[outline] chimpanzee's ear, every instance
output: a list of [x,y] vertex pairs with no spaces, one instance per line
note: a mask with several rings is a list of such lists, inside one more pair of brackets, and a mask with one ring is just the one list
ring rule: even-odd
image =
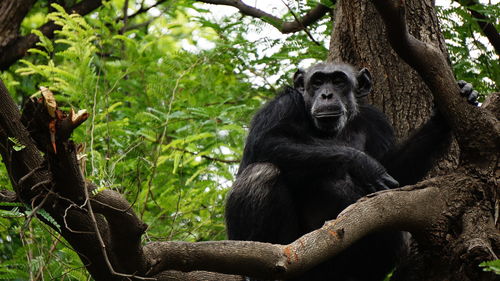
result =
[[293,82],[294,88],[302,94],[304,93],[304,79],[305,71],[302,69],[298,69],[295,73],[293,77]]
[[359,71],[357,78],[358,86],[355,94],[356,98],[359,98],[367,96],[370,92],[372,87],[372,77],[368,69],[364,68]]

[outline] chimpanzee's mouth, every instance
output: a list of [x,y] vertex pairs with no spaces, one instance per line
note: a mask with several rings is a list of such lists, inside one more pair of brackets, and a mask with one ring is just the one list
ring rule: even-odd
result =
[[313,114],[313,116],[317,119],[333,119],[338,118],[344,114],[345,113],[341,111],[338,111],[334,112],[322,112]]

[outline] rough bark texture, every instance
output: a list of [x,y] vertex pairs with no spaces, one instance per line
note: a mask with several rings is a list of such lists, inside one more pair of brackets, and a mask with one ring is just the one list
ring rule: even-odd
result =
[[[337,1],[335,19],[330,45],[329,61],[340,61],[347,62],[359,67],[367,67],[373,76],[374,86],[372,93],[368,97],[368,102],[380,109],[387,115],[396,132],[396,136],[400,140],[404,139],[427,120],[433,110],[433,99],[430,91],[418,73],[413,69],[396,54],[386,39],[387,35],[383,22],[372,3],[366,0],[358,1]],[[407,9],[407,20],[410,33],[418,39],[436,46],[447,56],[445,44],[440,29],[432,0],[409,0],[405,2]],[[452,142],[446,157],[438,163],[436,169],[432,174],[443,174],[458,165],[458,150],[456,142]]]
[[12,40],[16,38],[19,34],[19,28],[22,21],[36,0],[18,0],[14,1],[8,0],[0,0],[0,23],[10,23],[8,24],[0,24],[0,48],[1,48],[8,44]]
[[[38,36],[32,33],[21,37],[16,37],[20,23],[35,1],[31,0],[16,1],[0,0],[0,22],[8,24],[0,24],[2,26],[9,26],[4,30],[0,29],[0,70],[8,69],[14,63],[25,55],[29,49],[34,47],[39,41]],[[102,0],[85,0],[77,3],[66,10],[70,13],[76,13],[81,15],[85,15],[93,11],[102,5]],[[51,21],[49,21],[40,27],[39,31],[47,37],[52,38],[55,31],[61,28],[60,26]],[[9,9],[10,16],[3,19],[1,17],[4,14],[2,8]],[[5,8],[1,6],[5,4]]]
[[[394,52],[386,39],[385,27],[373,4],[369,1],[341,1],[337,3],[335,14],[335,22],[330,45],[330,54],[328,60],[333,61],[344,61],[360,67],[366,67],[372,72],[374,83],[374,89],[368,98],[370,102],[385,112],[395,129],[398,138],[406,137],[411,131],[422,124],[432,111],[432,96],[428,88],[417,73]],[[410,0],[405,2],[409,11],[408,20],[410,31],[417,39],[432,43],[444,50],[444,41],[439,30],[438,23],[430,0]]]
[[[413,251],[408,262],[398,269],[392,280],[495,280],[496,276],[485,274],[477,269],[477,264],[482,260],[497,259],[499,254],[498,205],[499,200],[498,185],[498,170],[500,151],[500,123],[494,113],[495,101],[487,108],[467,107],[456,94],[458,90],[453,74],[442,51],[434,45],[417,39],[408,32],[404,1],[372,0],[382,18],[387,29],[387,36],[391,46],[400,57],[420,74],[431,91],[438,108],[456,134],[459,147],[461,161],[458,169],[436,185],[445,191],[446,207],[442,209],[441,215],[424,234],[413,233],[418,244],[417,251]],[[435,197],[431,202],[444,199]]]

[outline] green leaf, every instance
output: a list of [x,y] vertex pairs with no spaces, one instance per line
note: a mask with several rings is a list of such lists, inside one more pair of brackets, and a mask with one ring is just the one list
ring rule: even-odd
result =
[[27,147],[20,142],[20,141],[15,138],[11,137],[8,137],[9,141],[11,141],[13,144],[12,148],[16,151],[20,151],[24,149],[25,148]]
[[488,271],[493,272],[497,275],[500,275],[500,259],[496,259],[498,260],[487,261],[480,263],[479,266],[483,268],[483,271]]

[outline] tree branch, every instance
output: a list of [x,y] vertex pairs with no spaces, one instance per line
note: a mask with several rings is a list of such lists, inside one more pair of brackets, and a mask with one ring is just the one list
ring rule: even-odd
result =
[[489,111],[469,105],[457,94],[459,90],[452,72],[445,58],[440,50],[432,45],[418,40],[408,33],[406,23],[404,1],[372,0],[385,24],[389,42],[399,56],[419,73],[432,92],[439,109],[456,134],[461,151],[462,160],[484,169],[481,174],[490,174],[495,171],[499,155],[491,151],[500,151],[500,126],[497,120]]
[[18,36],[19,32],[19,28],[24,18],[31,8],[36,1],[34,0],[19,0],[15,1],[0,1],[0,22],[3,23],[0,27],[0,47],[3,47]]
[[[39,38],[34,34],[30,34],[25,36],[17,38],[11,42],[6,46],[0,50],[0,70],[5,70],[13,64],[19,59],[26,55],[26,54],[29,49],[34,47],[37,42],[39,42]],[[103,0],[85,0],[76,4],[68,10],[68,12],[75,13],[82,15],[86,15],[101,6]],[[41,26],[39,29],[45,36],[50,37],[54,36],[54,31],[62,28],[51,21]]]
[[[287,7],[287,8],[294,18],[297,23],[301,24],[302,27],[305,32],[312,42],[319,46],[322,45],[318,42],[317,42],[307,28],[299,18],[290,6],[283,0],[280,1]],[[323,5],[318,5],[321,6]]]
[[[402,229],[421,234],[433,224],[440,215],[445,203],[440,190],[435,187],[443,179],[427,181],[416,186],[381,192],[371,195],[350,206],[335,220],[327,222],[319,229],[305,235],[288,245],[275,245],[266,243],[243,241],[224,241],[193,243],[177,242],[154,243],[146,246],[146,252],[150,252],[159,261],[152,269],[152,273],[172,269],[183,271],[200,270],[214,271],[229,274],[241,274],[254,277],[268,279],[289,279],[338,254],[363,237],[375,231]],[[431,206],[427,204],[430,200],[436,203]]]
[[[301,18],[291,22],[285,22],[281,19],[273,15],[256,8],[248,5],[244,3],[240,0],[200,0],[198,1],[210,4],[231,6],[237,8],[241,13],[245,15],[250,16],[261,19],[267,22],[277,28],[281,33],[285,34],[297,32],[303,30],[308,26],[316,22],[324,16],[328,12],[332,9],[331,8],[322,4],[319,4],[308,12]],[[332,1],[332,6],[335,2],[337,1]]]
[[[40,169],[43,163],[43,159],[26,129],[21,122],[21,115],[18,108],[13,101],[1,79],[0,81],[0,153],[5,164],[13,186],[18,197],[24,203],[30,205],[30,201],[24,201],[23,198],[33,198],[39,191],[42,187],[40,184],[38,188],[31,189],[41,182],[45,182],[48,178],[46,173]],[[22,149],[12,149],[16,145]]]
[[472,7],[479,4],[476,0],[454,0],[466,8],[471,14],[473,18],[480,28],[483,33],[487,38],[494,48],[498,56],[500,56],[500,35],[493,24],[491,20],[487,16]]
[[[158,242],[142,246],[141,237],[147,227],[135,214],[129,203],[119,194],[111,190],[97,191],[95,186],[85,181],[78,167],[75,145],[68,139],[71,131],[86,117],[74,118],[59,111],[56,106],[39,99],[32,101],[32,107],[25,108],[23,115],[39,148],[44,152],[46,164],[33,166],[28,173],[14,173],[12,177],[13,183],[23,182],[17,190],[22,197],[23,202],[34,203],[43,208],[58,222],[62,236],[67,240],[79,255],[94,279],[98,281],[147,280],[154,277],[158,280],[242,280],[237,276],[223,275],[199,270],[249,276],[266,279],[286,279],[291,278],[336,255],[366,235],[378,231],[408,230],[427,245],[436,239],[436,235],[429,230],[444,232],[449,228],[448,216],[456,217],[456,213],[463,213],[459,205],[471,206],[473,201],[480,206],[487,206],[486,200],[493,198],[488,194],[482,196],[484,202],[477,202],[477,194],[481,193],[485,184],[460,172],[440,178],[431,179],[414,186],[375,193],[363,198],[343,211],[336,220],[327,222],[319,229],[305,235],[287,245],[278,245],[246,241],[224,241],[193,243],[179,242]],[[12,111],[18,110],[0,82],[0,137],[11,136],[30,146],[30,140],[25,139],[26,130]],[[479,252],[481,258],[490,258],[497,250],[498,240],[492,235],[496,230],[488,224],[493,221],[486,216],[480,232],[470,225],[470,236],[478,242],[468,245],[464,250],[473,260]],[[26,147],[4,159],[9,168],[15,160],[19,165],[14,168],[25,170],[30,167],[25,160],[35,156],[42,157],[32,143],[30,148]],[[25,193],[24,189],[32,190],[26,183],[29,178],[35,185],[43,180],[51,181],[50,185],[36,189],[37,193]],[[55,118],[56,138],[49,136],[47,123],[53,122]],[[456,200],[465,191],[472,190],[467,200]],[[55,114],[44,109],[48,106],[55,106]],[[50,143],[52,139],[56,140],[56,150]],[[15,126],[10,126],[5,119],[11,119]],[[2,149],[2,156],[9,155],[6,150]],[[464,186],[455,193],[455,186]],[[24,132],[13,131],[19,126]],[[478,221],[470,217],[467,222]],[[443,247],[443,249],[456,249],[453,247]],[[446,210],[451,205],[455,210]],[[7,142],[7,148],[14,144]],[[452,187],[443,188],[446,184]]]

